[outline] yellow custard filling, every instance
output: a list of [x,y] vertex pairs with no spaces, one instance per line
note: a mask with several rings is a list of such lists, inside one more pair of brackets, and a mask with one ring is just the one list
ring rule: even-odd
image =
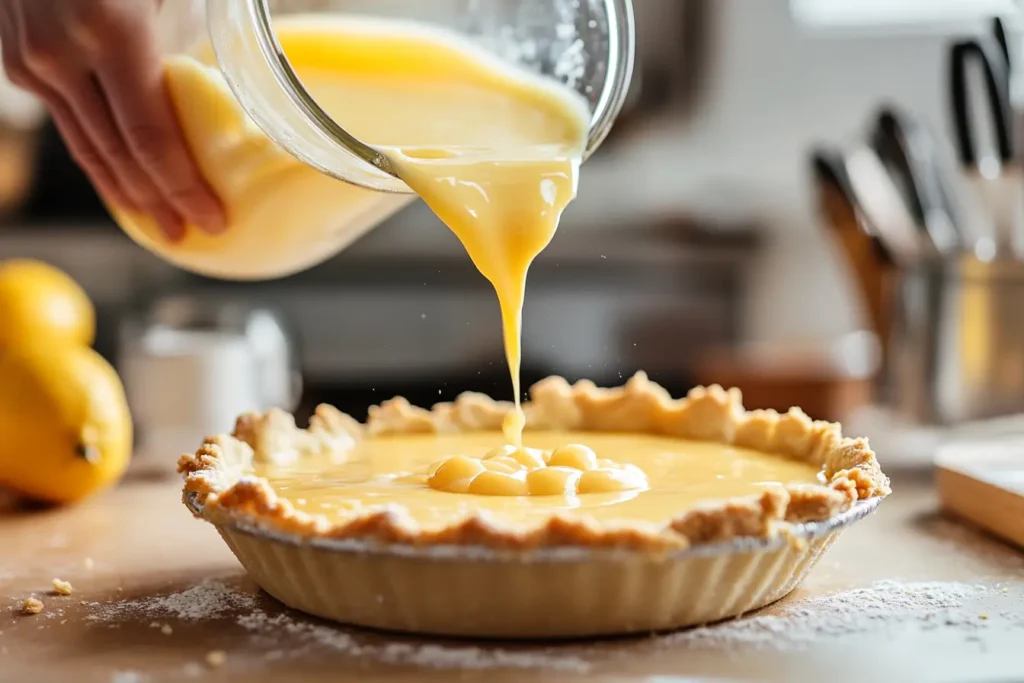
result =
[[[301,458],[289,464],[257,464],[255,474],[267,479],[280,496],[290,501],[298,510],[336,520],[359,508],[397,503],[407,508],[412,517],[426,528],[441,528],[460,517],[484,511],[497,520],[520,524],[545,523],[554,512],[574,512],[598,519],[660,523],[705,502],[758,494],[787,483],[818,483],[819,469],[807,464],[780,456],[720,444],[646,435],[560,432],[528,432],[524,435],[525,449],[513,452],[502,448],[503,436],[497,433],[372,437],[355,445],[342,462],[325,457]],[[489,471],[515,476],[491,477]],[[584,442],[586,447],[564,446]]]

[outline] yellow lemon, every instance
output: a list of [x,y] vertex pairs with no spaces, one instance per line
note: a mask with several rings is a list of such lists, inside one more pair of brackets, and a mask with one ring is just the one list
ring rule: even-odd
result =
[[60,270],[38,260],[0,260],[0,351],[27,345],[34,345],[52,340],[86,346],[92,345],[95,333],[95,311],[84,290],[72,279]]
[[132,424],[122,385],[114,369],[92,349],[86,346],[41,343],[32,347],[23,347],[0,354],[0,484],[29,498],[56,503],[77,501],[113,484],[122,476],[129,462],[132,446]]

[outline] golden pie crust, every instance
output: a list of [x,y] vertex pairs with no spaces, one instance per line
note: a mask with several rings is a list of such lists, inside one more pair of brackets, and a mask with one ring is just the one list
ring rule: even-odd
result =
[[851,508],[857,501],[888,496],[890,486],[866,440],[843,437],[838,424],[812,420],[797,407],[784,414],[762,410],[744,411],[739,390],[716,386],[694,388],[685,398],[675,399],[640,372],[621,387],[606,389],[584,380],[572,385],[557,376],[542,381],[531,388],[531,400],[524,405],[528,430],[640,433],[744,447],[821,467],[821,484],[786,484],[757,495],[706,503],[656,525],[624,522],[611,524],[554,512],[545,524],[524,528],[491,519],[486,513],[470,513],[441,528],[422,529],[401,504],[355,510],[339,520],[302,512],[276,494],[269,481],[252,475],[253,464],[343,453],[360,440],[389,435],[498,431],[513,405],[471,392],[453,401],[422,410],[399,397],[372,408],[365,425],[329,406],[319,406],[307,429],[298,428],[292,415],[279,411],[241,416],[232,435],[209,437],[194,454],[181,456],[178,467],[185,479],[185,496],[193,496],[203,517],[220,526],[241,519],[259,522],[260,527],[307,539],[362,540],[386,544],[477,546],[503,550],[528,550],[571,547],[659,552],[746,538],[767,538],[787,533],[799,524],[826,521]]

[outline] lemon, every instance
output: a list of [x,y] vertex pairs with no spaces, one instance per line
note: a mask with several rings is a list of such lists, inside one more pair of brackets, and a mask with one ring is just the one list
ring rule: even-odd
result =
[[93,343],[95,332],[95,311],[84,290],[64,272],[40,261],[19,259],[0,261],[0,351],[52,341],[88,346]]
[[12,349],[0,355],[0,484],[28,498],[55,503],[66,503],[81,500],[117,482],[128,467],[132,446],[132,424],[122,384],[114,369],[96,352],[85,346],[56,343],[41,343],[32,346]]

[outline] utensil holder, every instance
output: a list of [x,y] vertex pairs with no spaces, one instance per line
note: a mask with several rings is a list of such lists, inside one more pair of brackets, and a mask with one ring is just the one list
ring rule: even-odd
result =
[[919,424],[948,425],[1024,412],[1024,263],[1013,260],[983,261],[969,255],[945,261],[924,264],[899,272],[889,355],[882,389],[884,400],[901,416]]

